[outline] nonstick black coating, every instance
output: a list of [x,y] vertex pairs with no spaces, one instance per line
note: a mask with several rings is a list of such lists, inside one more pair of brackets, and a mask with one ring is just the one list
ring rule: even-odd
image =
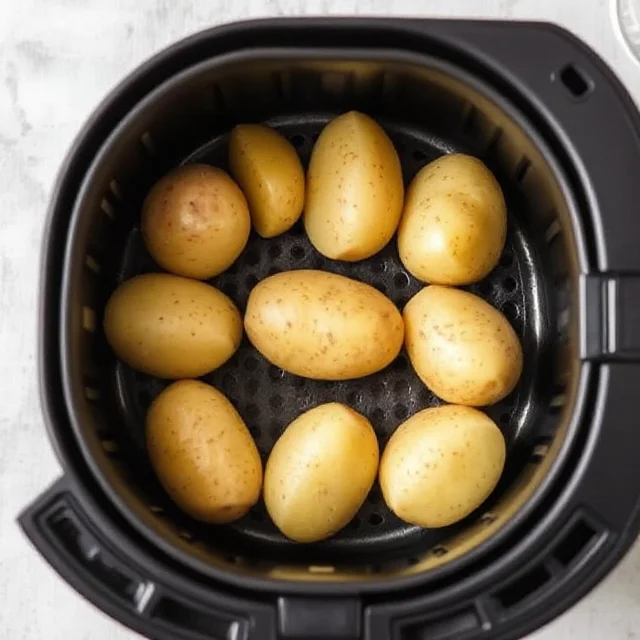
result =
[[[441,402],[417,378],[404,351],[387,369],[362,379],[340,382],[315,381],[291,375],[268,363],[245,338],[237,353],[223,366],[203,379],[220,390],[233,402],[255,438],[264,461],[285,426],[307,409],[330,400],[345,403],[364,414],[372,423],[382,448],[398,425],[417,411]],[[468,288],[504,312],[523,342],[526,369],[518,387],[509,397],[488,410],[507,438],[510,455],[502,486],[518,471],[520,455],[534,436],[540,391],[532,387],[549,328],[545,287],[535,247],[538,241],[521,224],[517,188],[502,181],[509,208],[509,222],[506,246],[498,266],[486,279]],[[369,283],[389,297],[400,309],[424,285],[406,272],[398,257],[395,238],[378,255],[358,263],[332,261],[319,254],[310,243],[300,222],[289,232],[274,239],[263,239],[253,232],[243,253],[230,269],[210,281],[232,298],[243,313],[250,290],[262,279],[277,272],[298,269],[320,269],[341,274]],[[339,553],[388,551],[419,540],[426,547],[436,545],[451,533],[453,529],[425,530],[403,523],[388,510],[376,485],[353,521],[335,537],[318,545]],[[140,465],[139,459],[146,459],[143,428],[145,412],[152,400],[169,382],[134,372],[122,363],[115,364],[114,388],[122,420],[125,448],[138,461],[133,471],[148,482],[154,482],[149,465]],[[383,122],[399,153],[406,183],[423,165],[444,153],[468,150],[423,131]],[[185,526],[200,538],[210,535],[220,541],[228,534],[230,539],[254,545],[286,547],[291,544],[276,530],[261,501],[245,518],[225,528],[203,526],[184,518]],[[313,144],[329,115],[282,118],[268,122],[286,136],[296,148],[306,166]],[[118,275],[119,283],[141,273],[159,270],[146,251],[137,225],[127,237]],[[185,160],[226,167],[227,138],[222,136],[206,143]],[[484,513],[491,500],[479,512]]]

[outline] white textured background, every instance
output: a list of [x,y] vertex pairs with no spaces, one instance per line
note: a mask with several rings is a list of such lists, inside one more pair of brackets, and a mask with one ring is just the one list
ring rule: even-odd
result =
[[[224,21],[255,16],[307,14],[377,14],[496,17],[551,20],[566,26],[586,40],[614,67],[640,103],[640,66],[629,56],[612,25],[610,0],[87,0],[0,0],[0,640],[131,640],[136,636],[94,609],[62,582],[25,542],[14,523],[15,514],[60,473],[46,438],[38,404],[35,375],[36,289],[41,234],[47,197],[59,164],[76,131],[100,99],[121,77],[159,49],[190,33]],[[640,637],[640,545],[636,547],[604,583],[566,615],[535,635],[538,640],[613,640]]]

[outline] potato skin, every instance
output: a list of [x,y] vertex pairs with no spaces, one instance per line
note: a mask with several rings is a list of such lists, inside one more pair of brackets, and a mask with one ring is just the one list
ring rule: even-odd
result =
[[444,527],[461,520],[481,505],[495,488],[504,467],[506,452],[504,437],[495,423],[483,413],[470,407],[448,405],[422,410],[400,425],[391,437],[382,455],[379,476],[383,496],[390,509],[399,517],[407,522],[424,527]]
[[356,411],[339,403],[328,403],[316,407],[302,414],[288,426],[274,446],[267,462],[265,471],[264,496],[266,507],[273,521],[283,534],[296,541],[309,543],[327,538],[346,526],[361,507],[375,480],[378,467],[379,453],[377,438],[369,421]]
[[496,266],[505,244],[507,222],[505,201],[499,184],[491,172],[479,159],[463,154],[452,154],[440,158],[423,167],[410,184],[398,232],[398,248],[402,263],[417,279],[434,284],[451,285],[464,285],[481,280]]
[[387,366],[398,354],[402,346],[404,331],[402,317],[393,303],[371,286],[336,274],[312,270],[300,270],[276,274],[261,281],[250,293],[245,318],[246,333],[252,343],[270,362],[287,371],[303,377],[326,380],[344,380],[366,376]]
[[220,291],[204,283],[168,274],[157,273],[137,276],[119,286],[108,300],[104,316],[104,329],[107,340],[119,359],[138,371],[163,378],[172,379],[201,376],[217,368],[229,359],[238,348],[242,337],[242,319],[233,302]]
[[509,394],[514,388],[522,372],[523,362],[522,348],[515,332],[503,314],[480,298],[468,292],[432,284],[423,289],[410,300],[403,311],[406,349],[414,369],[425,385],[441,398],[450,403],[477,406],[494,404]]
[[215,167],[199,164],[189,164],[172,171],[156,183],[147,196],[143,205],[141,224],[143,238],[151,256],[164,269],[175,274],[197,279],[208,279],[226,270],[238,257],[247,243],[251,227],[248,204],[241,190],[225,172]]
[[182,380],[173,383],[157,396],[147,413],[145,432],[148,452],[154,469],[161,483],[174,502],[184,511],[196,519],[210,523],[229,523],[241,517],[259,500],[262,484],[262,464],[258,450],[244,422],[228,399],[216,389],[202,382],[193,380]]
[[301,216],[304,204],[305,188],[305,179],[303,167],[295,149],[285,138],[276,131],[267,126],[255,124],[243,124],[235,127],[230,134],[229,145],[229,163],[231,172],[247,198],[253,226],[258,234],[264,238],[270,238],[286,232]]
[[358,261],[374,255],[389,242],[396,230],[402,210],[404,190],[400,161],[392,143],[380,125],[371,118],[361,113],[351,111],[336,118],[324,128],[313,149],[307,175],[307,193],[303,220],[310,241],[319,252],[333,260]]

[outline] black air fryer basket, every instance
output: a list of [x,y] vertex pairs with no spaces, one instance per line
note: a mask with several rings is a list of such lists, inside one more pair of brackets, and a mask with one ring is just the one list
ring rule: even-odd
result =
[[[568,33],[546,24],[411,20],[301,19],[241,23],[203,32],[166,50],[137,70],[106,99],[77,138],[53,194],[45,245],[40,331],[40,383],[49,433],[66,473],[22,515],[20,523],[38,550],[73,587],[113,617],[154,639],[319,639],[516,638],[551,619],[581,597],[615,565],[639,531],[640,473],[636,399],[640,398],[640,118],[627,93],[601,60]],[[397,147],[407,182],[424,163],[444,153],[460,150],[481,157],[498,177],[508,201],[508,243],[498,268],[471,289],[503,310],[522,338],[525,372],[515,392],[489,412],[506,435],[509,453],[505,474],[490,500],[462,523],[445,529],[425,530],[402,523],[389,512],[375,488],[356,518],[333,539],[311,545],[296,545],[279,534],[260,505],[237,523],[221,527],[200,525],[179,512],[163,493],[148,463],[142,435],[144,411],[166,383],[134,372],[113,358],[101,331],[104,303],[117,284],[133,275],[157,269],[145,251],[138,229],[140,205],[151,184],[172,167],[194,160],[225,167],[228,131],[238,122],[266,122],[288,136],[306,163],[316,135],[333,116],[353,108],[381,121]],[[265,456],[284,427],[303,411],[325,400],[345,401],[372,420],[382,445],[405,417],[438,401],[417,379],[403,354],[387,370],[360,380],[333,384],[297,378],[271,366],[246,342],[225,366],[205,378],[233,400]],[[421,286],[401,267],[393,241],[381,254],[355,265],[329,261],[316,253],[299,226],[280,238],[265,240],[254,235],[234,267],[212,281],[244,308],[250,288],[269,274],[293,268],[324,268],[370,282],[401,307]]]

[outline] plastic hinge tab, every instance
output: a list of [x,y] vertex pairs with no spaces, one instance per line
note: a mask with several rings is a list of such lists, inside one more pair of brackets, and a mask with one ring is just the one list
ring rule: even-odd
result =
[[292,640],[301,640],[313,638],[321,638],[325,640],[352,640],[360,638],[362,626],[362,606],[361,601],[355,598],[340,598],[316,599],[292,597],[279,597],[278,602],[278,633],[280,637]]
[[582,359],[613,361],[640,361],[640,284],[640,275],[624,275],[597,274],[582,276],[580,285],[581,309],[580,354]]

